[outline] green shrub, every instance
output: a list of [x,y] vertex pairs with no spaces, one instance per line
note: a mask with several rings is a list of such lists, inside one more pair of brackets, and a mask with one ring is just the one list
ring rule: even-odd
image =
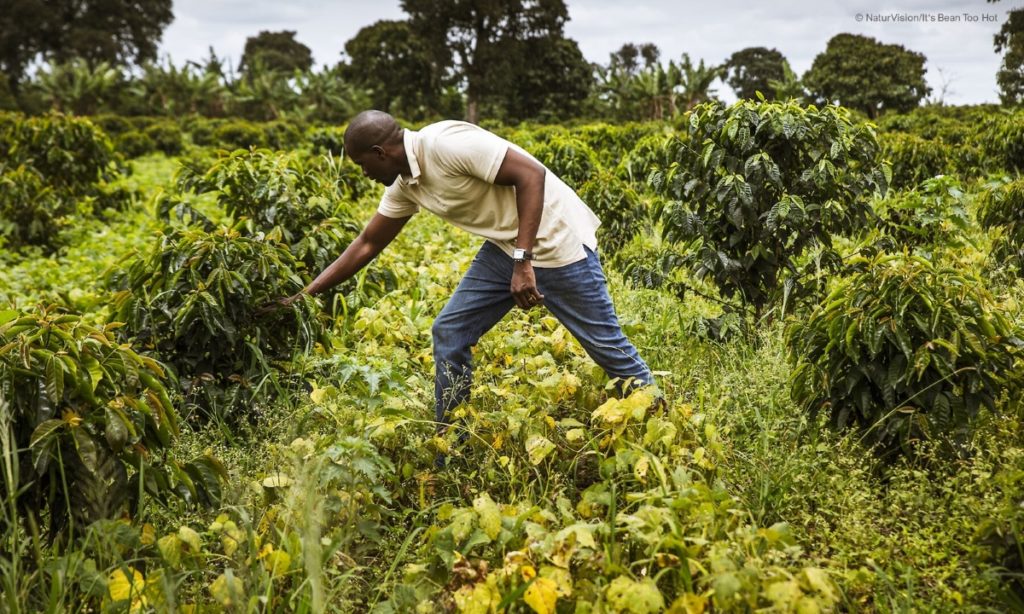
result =
[[602,250],[606,253],[614,254],[637,234],[646,229],[648,218],[645,204],[632,186],[608,171],[602,170],[597,173],[579,189],[579,196],[597,215],[602,222],[598,230],[598,236]]
[[607,166],[615,166],[640,140],[653,136],[659,136],[663,129],[658,123],[648,123],[644,124],[632,122],[621,125],[615,125],[603,123],[590,124],[579,127],[572,132],[574,136],[580,139],[595,151],[601,164]]
[[797,282],[781,283],[782,272],[795,269],[795,261],[807,248],[818,245],[830,252],[832,233],[848,233],[867,224],[871,197],[888,186],[883,166],[877,161],[878,145],[870,127],[852,123],[846,110],[840,107],[802,108],[794,102],[768,103],[741,101],[727,108],[714,104],[698,105],[690,116],[688,136],[669,167],[651,175],[651,185],[657,193],[674,202],[660,215],[666,240],[690,244],[689,262],[698,278],[711,277],[725,297],[738,296],[758,313],[781,292],[791,294],[802,288]]
[[190,137],[193,144],[203,147],[216,145],[215,132],[218,127],[226,123],[224,120],[206,118],[201,116],[190,116],[183,120],[182,128]]
[[134,130],[134,126],[124,116],[110,114],[95,115],[88,119],[98,126],[111,137],[115,138],[127,132]]
[[323,127],[309,132],[309,138],[314,153],[329,153],[334,156],[339,157],[343,156],[344,152],[344,135],[345,129],[341,127]]
[[296,147],[303,141],[303,130],[301,125],[296,125],[293,121],[276,120],[263,124],[266,146],[272,149],[279,150],[288,150]]
[[1004,263],[1008,261],[1019,268],[1024,264],[1024,179],[1011,180],[1007,178],[1002,181],[991,183],[978,194],[978,220],[983,227],[989,230],[1002,227],[1002,233],[995,240],[991,256],[998,261]]
[[72,194],[85,194],[98,182],[113,179],[116,173],[117,156],[109,138],[87,119],[52,114],[47,116],[26,118],[8,115],[6,121],[0,122],[0,150],[10,166],[29,164],[39,172],[48,184]]
[[75,315],[40,312],[0,311],[0,429],[11,430],[16,451],[4,449],[5,458],[16,463],[16,483],[0,480],[0,491],[5,499],[14,493],[22,513],[54,535],[70,526],[76,532],[94,520],[117,517],[127,505],[135,507],[142,490],[164,502],[174,495],[192,502],[217,502],[223,470],[215,460],[204,457],[183,466],[168,457],[166,453],[178,431],[178,418],[165,389],[166,377],[162,366],[114,339],[114,325],[96,328]]
[[338,189],[338,164],[330,164],[320,167],[307,163],[296,154],[276,153],[262,149],[258,150],[239,150],[217,160],[200,176],[185,171],[180,175],[179,189],[200,194],[215,194],[219,203],[231,217],[241,224],[237,227],[252,237],[262,232],[289,245],[295,257],[305,262],[310,271],[320,271],[333,261],[361,230],[350,204],[341,199]]
[[534,144],[527,148],[529,152],[556,175],[572,188],[577,189],[592,178],[601,167],[596,154],[588,145],[578,138],[573,137],[556,135],[545,141]]
[[257,126],[247,121],[241,120],[231,120],[216,127],[213,132],[213,144],[228,149],[248,149],[252,147],[267,147],[266,134]]
[[656,134],[646,136],[638,140],[618,162],[615,168],[616,175],[624,180],[640,186],[647,187],[647,179],[653,171],[667,168],[678,155],[678,149],[682,146],[682,142],[676,135],[664,135]]
[[22,165],[12,169],[0,168],[0,238],[4,239],[0,244],[15,248],[31,245],[57,246],[60,231],[66,223],[65,216],[73,211],[73,204],[57,190],[47,185],[38,171],[29,166]]
[[136,158],[153,152],[157,150],[157,145],[153,139],[145,133],[132,130],[119,135],[115,141],[117,150],[129,158]]
[[791,394],[795,402],[813,415],[826,410],[833,428],[857,427],[866,439],[885,453],[912,452],[914,442],[923,438],[962,437],[982,407],[994,410],[1007,393],[1010,403],[1018,403],[1021,383],[1018,358],[1024,345],[979,279],[961,271],[942,268],[920,256],[879,254],[873,257],[858,256],[850,261],[856,272],[839,282],[829,296],[806,319],[792,321],[785,334],[793,369]]
[[153,124],[144,129],[144,134],[153,140],[156,149],[169,156],[174,156],[180,154],[184,148],[184,140],[180,129],[177,124],[170,121],[162,121]]
[[880,135],[878,141],[882,149],[882,158],[890,162],[892,167],[892,187],[900,189],[920,184],[924,180],[937,176],[951,173],[954,168],[955,153],[953,147],[941,141],[932,141],[910,134],[893,133]]
[[967,241],[965,231],[971,226],[972,220],[966,208],[966,199],[959,181],[954,176],[940,175],[923,181],[917,189],[892,193],[876,205],[876,210],[885,222],[885,232],[900,245],[955,248],[965,246]]
[[981,136],[984,151],[1000,169],[1009,172],[1024,172],[1024,111],[1016,111],[1011,113],[1005,112],[1000,114],[994,119],[989,121]]
[[212,231],[168,228],[149,254],[130,263],[120,282],[124,288],[114,296],[114,319],[126,322],[126,331],[143,347],[150,347],[179,373],[185,393],[205,408],[223,418],[254,396],[273,372],[272,361],[288,359],[295,350],[309,351],[315,342],[325,340],[325,325],[314,300],[306,297],[291,309],[261,309],[275,300],[298,292],[306,285],[297,272],[300,266],[286,246],[264,236],[247,237],[225,227]]

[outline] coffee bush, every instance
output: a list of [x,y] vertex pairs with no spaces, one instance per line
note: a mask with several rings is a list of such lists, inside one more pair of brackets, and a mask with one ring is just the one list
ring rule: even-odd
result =
[[805,319],[791,322],[785,334],[790,360],[794,364],[791,393],[795,402],[813,415],[826,411],[831,425],[836,428],[855,427],[883,453],[913,453],[914,442],[924,438],[964,438],[973,420],[983,408],[995,411],[1001,402],[1018,403],[1022,381],[1020,360],[1023,343],[1009,320],[998,310],[994,300],[979,279],[965,272],[941,267],[920,256],[882,253],[872,257],[857,256],[850,263],[856,272],[838,282],[829,296]]
[[[294,351],[309,351],[315,343],[326,340],[326,326],[316,302],[307,296],[290,308],[267,308],[278,299],[298,293],[306,285],[297,272],[301,266],[286,246],[265,236],[244,236],[236,230],[221,228],[211,232],[190,228],[168,228],[148,255],[133,261],[116,282],[123,287],[114,297],[114,319],[125,322],[127,332],[139,347],[150,349],[178,371],[184,389],[201,406],[229,413],[248,400],[273,372],[273,362],[289,359]],[[210,406],[230,389],[232,397],[222,408]]]
[[176,496],[192,502],[214,503],[219,499],[223,469],[209,456],[182,465],[168,456],[168,450],[178,432],[178,417],[165,387],[168,381],[162,365],[114,338],[115,324],[96,327],[77,316],[43,310],[30,312],[0,311],[0,427],[14,436],[3,455],[13,462],[18,471],[0,481],[0,490],[5,499],[13,494],[23,515],[32,517],[53,535],[71,525],[75,531],[100,518],[113,518],[137,503],[142,490],[162,501]]
[[660,215],[666,240],[690,247],[690,264],[698,278],[711,277],[725,297],[737,297],[760,313],[775,297],[800,291],[799,284],[781,282],[783,272],[794,269],[796,259],[813,245],[830,249],[832,234],[852,233],[867,224],[872,196],[887,189],[888,179],[878,156],[878,145],[871,127],[852,122],[847,109],[832,106],[803,108],[794,102],[764,103],[741,101],[727,108],[717,104],[698,105],[690,115],[688,135],[668,166],[651,174],[650,183],[655,192],[673,203]]

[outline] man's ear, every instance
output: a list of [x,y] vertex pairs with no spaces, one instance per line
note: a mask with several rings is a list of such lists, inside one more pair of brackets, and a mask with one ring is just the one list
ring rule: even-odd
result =
[[379,145],[372,145],[371,149],[379,159],[383,159],[388,155],[384,148]]

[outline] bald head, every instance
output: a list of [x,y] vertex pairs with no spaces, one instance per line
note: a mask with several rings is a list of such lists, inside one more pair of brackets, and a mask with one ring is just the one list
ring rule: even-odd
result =
[[390,114],[375,110],[369,110],[360,113],[351,120],[345,132],[344,139],[345,152],[350,155],[357,155],[367,151],[375,145],[385,147],[400,143],[402,138],[402,129],[394,118]]

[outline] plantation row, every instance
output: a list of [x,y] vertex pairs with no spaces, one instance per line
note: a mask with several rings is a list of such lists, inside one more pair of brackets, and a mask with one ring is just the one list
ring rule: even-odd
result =
[[[472,403],[457,410],[465,429],[437,438],[428,419],[429,321],[451,293],[453,256],[465,263],[472,249],[428,227],[418,245],[401,247],[320,303],[308,298],[285,311],[269,305],[298,291],[355,237],[380,191],[340,157],[341,129],[233,122],[97,119],[116,139],[85,118],[0,116],[6,163],[0,170],[0,236],[13,269],[90,243],[79,227],[143,227],[103,276],[77,282],[94,295],[91,309],[65,292],[32,292],[13,277],[0,316],[0,402],[4,407],[4,538],[5,596],[29,610],[81,600],[113,610],[202,603],[238,610],[345,608],[382,611],[631,611],[899,609],[882,601],[881,572],[828,568],[843,552],[807,554],[818,535],[808,526],[795,531],[781,511],[756,513],[730,467],[738,454],[712,418],[733,396],[710,386],[715,370],[702,356],[714,347],[759,347],[758,328],[781,329],[782,378],[782,408],[810,434],[826,422],[857,433],[855,452],[864,470],[897,473],[900,462],[941,469],[971,456],[988,417],[1018,416],[1022,372],[1018,281],[1024,244],[1024,124],[1020,117],[982,108],[947,114],[927,109],[881,120],[882,135],[841,108],[744,102],[698,106],[677,125],[494,128],[564,178],[599,215],[601,255],[645,297],[638,313],[662,349],[669,409],[650,415],[647,393],[606,400],[605,382],[552,318],[537,313],[504,325],[476,354],[482,375]],[[1019,592],[1019,562],[1020,508],[1007,503],[974,538],[967,565],[992,570],[966,582],[979,608]],[[200,445],[270,427],[289,429],[271,455],[234,463],[263,466],[255,491],[234,485],[231,462]],[[179,159],[173,180],[132,188],[126,158],[143,152],[142,135]],[[437,450],[463,461],[445,474],[431,468]],[[673,344],[700,349],[695,358],[674,357]],[[201,520],[200,531],[174,517],[174,509]],[[1021,492],[1011,479],[1000,487],[1011,502]],[[48,562],[51,538],[68,552]],[[957,599],[932,587],[922,599]],[[147,511],[149,497],[169,507]]]

